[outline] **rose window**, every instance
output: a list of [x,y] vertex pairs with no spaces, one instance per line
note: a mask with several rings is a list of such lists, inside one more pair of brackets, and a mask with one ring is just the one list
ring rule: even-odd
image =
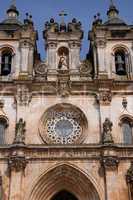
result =
[[65,116],[63,112],[59,117],[53,118],[48,120],[46,126],[47,127],[46,130],[49,138],[55,143],[61,143],[63,144],[72,143],[81,135],[82,131],[82,129],[80,125],[77,121],[72,118],[68,118],[70,117],[66,115]]
[[85,118],[83,113],[81,113],[78,109],[74,109],[68,106],[70,105],[66,104],[61,107],[56,107],[49,110],[44,114],[41,120],[40,126],[39,129],[40,135],[43,141],[47,143],[56,144],[69,144],[78,143],[83,140],[87,129],[87,123],[86,118]]

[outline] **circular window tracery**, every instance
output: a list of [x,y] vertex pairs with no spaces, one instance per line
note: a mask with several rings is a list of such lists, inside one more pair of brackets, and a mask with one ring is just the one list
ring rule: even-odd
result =
[[64,144],[71,143],[81,135],[82,131],[82,129],[79,123],[71,117],[71,113],[66,113],[58,114],[57,112],[57,116],[50,119],[49,118],[46,124],[46,131],[49,138],[55,143],[60,143]]
[[70,144],[79,142],[79,140],[83,139],[83,138],[85,131],[87,122],[83,113],[79,112],[79,110],[74,110],[76,109],[71,108],[71,106],[65,107],[59,107],[58,106],[46,112],[41,121],[41,124],[39,128],[40,135],[44,142],[45,141],[46,143],[61,144]]

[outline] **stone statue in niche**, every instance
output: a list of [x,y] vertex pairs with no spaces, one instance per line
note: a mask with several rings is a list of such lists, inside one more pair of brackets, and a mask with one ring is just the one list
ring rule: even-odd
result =
[[61,70],[68,70],[69,65],[68,67],[69,63],[68,65],[69,61],[68,63],[69,58],[68,57],[68,53],[69,53],[67,48],[63,47],[61,47],[58,52],[59,58],[58,69]]
[[104,123],[103,124],[103,144],[110,144],[114,143],[111,132],[112,130],[113,123],[107,118],[106,118]]
[[68,70],[67,56],[64,54],[61,56],[60,57],[58,67],[58,69],[64,70]]
[[25,144],[25,133],[26,129],[25,131],[26,122],[22,120],[24,119],[20,118],[18,122],[19,123],[16,123],[15,133],[15,137],[14,142],[16,144]]

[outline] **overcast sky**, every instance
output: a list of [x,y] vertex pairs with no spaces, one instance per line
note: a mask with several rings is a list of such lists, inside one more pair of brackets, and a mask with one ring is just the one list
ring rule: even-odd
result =
[[[42,36],[42,32],[44,27],[44,23],[52,17],[54,17],[57,21],[61,21],[58,15],[61,10],[65,10],[67,12],[68,16],[66,17],[66,21],[70,21],[73,17],[75,17],[82,22],[83,28],[85,33],[84,36],[83,44],[81,53],[82,59],[86,55],[88,48],[89,45],[87,39],[87,34],[89,29],[90,31],[93,18],[93,17],[97,12],[101,12],[101,16],[104,21],[106,20],[106,14],[109,4],[110,0],[16,0],[16,4],[18,9],[20,12],[20,17],[23,21],[24,16],[25,18],[25,13],[28,12],[32,14],[35,26],[39,33],[39,36],[38,49],[41,54],[42,59],[43,58],[45,57],[44,46],[44,42]],[[129,24],[133,24],[133,0],[114,0],[115,3],[120,11],[120,15],[122,19],[123,19]],[[6,11],[10,4],[11,4],[11,0],[0,0],[0,7],[1,5],[0,14],[0,20],[2,20],[7,17],[6,16]]]

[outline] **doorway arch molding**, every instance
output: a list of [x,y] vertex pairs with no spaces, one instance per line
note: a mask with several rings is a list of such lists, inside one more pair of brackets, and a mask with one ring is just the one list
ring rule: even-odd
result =
[[47,170],[39,176],[39,178],[35,181],[29,195],[25,195],[29,198],[25,198],[25,200],[51,200],[51,199],[54,195],[62,190],[66,190],[71,193],[75,195],[78,199],[79,200],[104,200],[104,191],[102,187],[98,184],[92,175],[88,174],[78,167],[69,163],[62,163],[55,165]]

